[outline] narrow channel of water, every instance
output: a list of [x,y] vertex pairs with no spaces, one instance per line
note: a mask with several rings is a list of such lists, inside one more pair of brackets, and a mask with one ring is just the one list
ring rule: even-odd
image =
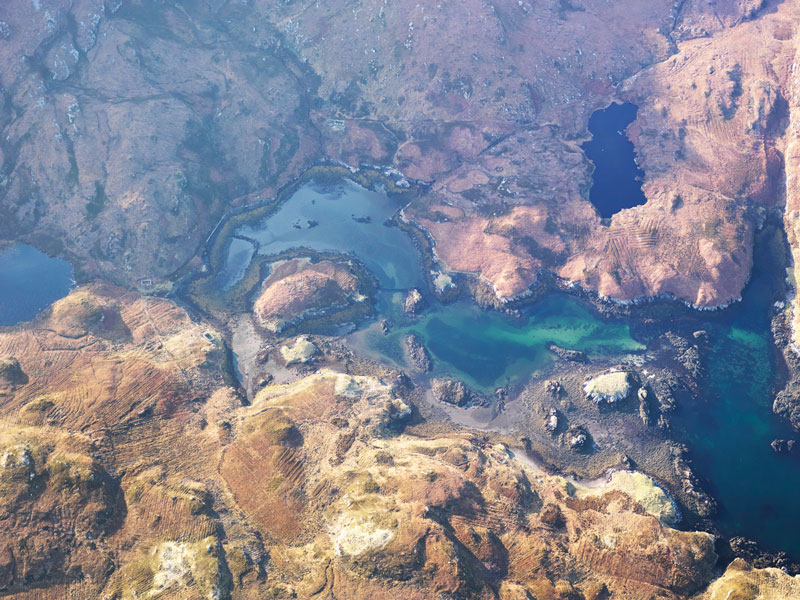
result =
[[36,315],[55,301],[67,295],[74,282],[72,267],[67,261],[49,256],[29,245],[17,243],[0,252],[0,326],[6,326],[33,319]]

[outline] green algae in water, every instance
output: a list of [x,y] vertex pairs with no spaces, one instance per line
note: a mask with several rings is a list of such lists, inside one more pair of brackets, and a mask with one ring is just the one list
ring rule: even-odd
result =
[[558,295],[549,297],[531,307],[526,318],[514,320],[500,313],[484,311],[472,305],[462,304],[436,307],[423,315],[420,320],[406,327],[398,328],[383,340],[373,338],[372,344],[375,349],[399,362],[402,353],[402,339],[411,332],[418,334],[434,359],[435,375],[457,377],[474,387],[485,391],[525,377],[551,364],[553,357],[545,346],[549,341],[565,348],[583,351],[595,357],[641,351],[646,348],[631,337],[628,324],[616,321],[606,321],[595,315],[578,301],[567,296]]

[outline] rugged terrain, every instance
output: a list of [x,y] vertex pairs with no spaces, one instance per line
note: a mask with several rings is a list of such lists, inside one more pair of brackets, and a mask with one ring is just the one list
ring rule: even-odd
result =
[[[639,410],[613,417],[599,409],[591,427],[563,419],[596,367],[563,363],[564,380],[524,391],[534,408],[503,436],[442,423],[413,384],[394,370],[361,364],[331,340],[277,337],[295,324],[344,312],[346,320],[369,309],[360,275],[343,260],[291,257],[271,267],[255,296],[236,303],[190,314],[168,296],[176,282],[202,274],[213,284],[203,252],[225,215],[272,200],[316,164],[375,169],[414,198],[401,214],[433,250],[422,259],[441,277],[465,273],[477,295],[498,305],[527,294],[545,270],[598,296],[624,301],[667,294],[705,309],[737,300],[751,272],[753,236],[768,213],[782,213],[794,258],[800,255],[797,49],[800,4],[794,0],[644,0],[448,1],[10,0],[0,6],[0,239],[26,241],[72,261],[83,284],[30,324],[0,330],[0,594],[13,598],[329,598],[674,599],[791,598],[798,595],[798,578],[735,560],[723,572],[711,534],[677,530],[673,500],[623,454],[616,473],[585,481],[551,473],[527,449],[549,442],[562,457],[577,454],[596,437],[618,440],[668,427],[669,395],[638,396]],[[602,220],[587,199],[592,167],[581,150],[590,113],[615,101],[633,101],[640,110],[627,132],[635,147],[647,203]],[[702,517],[704,501],[680,452],[668,457],[678,500]],[[242,370],[267,363],[273,378],[234,381],[229,347],[235,347]],[[790,304],[780,323],[785,347],[797,341],[800,310]],[[623,388],[618,375],[597,388],[603,403]],[[775,410],[796,417],[796,397],[787,392]],[[643,464],[663,458],[648,447],[630,453]],[[683,369],[700,368],[686,340]],[[520,426],[537,430],[525,440],[515,434]]]
[[[783,207],[783,172],[787,164],[787,223],[792,230],[793,157],[797,4],[790,1],[651,2],[439,3],[327,2],[172,2],[18,1],[0,7],[3,96],[3,234],[28,239],[74,258],[86,274],[101,274],[126,285],[158,286],[192,257],[226,208],[267,198],[314,163],[325,160],[386,168],[430,187],[405,213],[428,230],[444,267],[478,275],[504,300],[525,293],[543,267],[606,296],[624,300],[667,293],[702,307],[725,304],[738,297],[749,275],[753,231],[762,208]],[[579,149],[591,111],[618,100],[634,101],[641,110],[628,132],[635,145],[648,202],[602,222],[586,199],[592,168]]]
[[290,383],[266,386],[248,406],[226,380],[218,334],[191,323],[184,312],[167,301],[143,297],[109,285],[79,288],[29,326],[0,333],[0,351],[4,358],[0,440],[2,444],[2,586],[7,597],[210,598],[397,598],[609,598],[723,598],[729,589],[790,589],[796,581],[779,571],[751,570],[739,561],[706,592],[717,558],[710,534],[672,530],[676,512],[670,498],[646,476],[619,472],[610,478],[582,484],[544,471],[509,439],[461,431],[415,418],[410,391],[372,375],[352,375],[320,367],[306,376],[296,370]]
[[308,259],[301,258],[274,264],[269,276],[265,280],[254,305],[254,310],[259,320],[268,330],[279,331],[292,322],[298,322],[316,314],[331,313],[357,302],[363,302],[368,298],[360,293],[358,277],[352,273],[344,266],[328,261],[321,261],[310,265]]

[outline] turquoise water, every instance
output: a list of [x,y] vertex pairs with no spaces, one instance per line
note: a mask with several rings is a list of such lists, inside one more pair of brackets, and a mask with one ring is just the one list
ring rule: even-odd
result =
[[71,265],[64,260],[50,257],[31,246],[23,244],[16,244],[0,253],[0,326],[6,326],[29,320],[55,301],[67,295],[73,283],[73,273]]
[[565,295],[553,295],[529,307],[524,318],[514,319],[500,313],[484,311],[471,304],[437,305],[425,312],[416,322],[394,328],[388,336],[374,331],[369,332],[367,343],[373,350],[402,363],[402,340],[411,332],[418,334],[434,359],[435,375],[455,377],[482,391],[492,391],[496,388],[527,377],[534,371],[550,365],[554,357],[545,347],[549,341],[565,348],[584,351],[592,358],[645,350],[643,345],[631,338],[629,326],[621,321],[605,321],[577,300]]
[[770,313],[774,299],[775,281],[782,276],[779,265],[757,245],[756,262],[751,281],[745,291],[742,302],[725,311],[720,320],[712,320],[707,327],[711,335],[712,347],[708,360],[709,380],[702,398],[695,405],[683,407],[672,420],[675,431],[689,446],[696,471],[707,480],[708,491],[720,502],[720,514],[713,520],[727,535],[742,535],[755,540],[772,550],[783,550],[800,559],[800,514],[798,510],[800,495],[800,457],[774,454],[769,444],[774,438],[799,439],[786,422],[771,412],[772,389],[777,380],[770,334]]
[[[344,181],[337,185],[318,186],[312,182],[301,187],[275,212],[256,224],[237,228],[236,235],[256,241],[260,255],[272,255],[293,249],[306,249],[351,254],[361,261],[376,277],[383,289],[406,289],[421,285],[419,254],[410,237],[402,229],[383,224],[402,208],[384,193],[368,190],[349,181]],[[219,276],[226,286],[230,286],[240,278],[252,256],[242,240],[233,239],[225,265]]]

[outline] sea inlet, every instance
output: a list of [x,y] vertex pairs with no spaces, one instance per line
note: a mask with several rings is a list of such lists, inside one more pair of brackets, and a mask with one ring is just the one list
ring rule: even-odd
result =
[[[545,347],[549,341],[567,349],[582,350],[591,358],[607,359],[644,351],[645,345],[632,334],[631,320],[602,317],[590,304],[564,292],[551,292],[523,308],[521,316],[511,318],[498,312],[483,310],[468,301],[445,304],[433,300],[416,320],[400,317],[400,300],[409,288],[423,285],[425,278],[419,252],[405,231],[383,224],[402,207],[380,191],[369,191],[347,181],[335,185],[310,183],[301,187],[271,215],[235,229],[221,275],[233,282],[256,253],[266,256],[297,248],[339,253],[361,262],[377,278],[376,318],[390,318],[396,325],[388,336],[380,334],[368,323],[361,323],[351,339],[377,359],[393,364],[402,363],[402,338],[410,332],[417,333],[433,357],[437,375],[455,377],[483,392],[513,382],[522,382],[555,360]],[[685,329],[707,331],[712,345],[705,359],[709,371],[695,402],[681,405],[677,414],[671,416],[674,437],[686,443],[702,481],[719,502],[720,512],[715,522],[726,535],[745,535],[767,548],[786,551],[800,559],[800,516],[795,505],[800,493],[800,461],[774,454],[769,446],[773,438],[796,439],[796,434],[770,411],[776,370],[769,320],[775,299],[775,261],[757,250],[753,276],[741,302],[713,314],[685,309],[681,317]],[[617,136],[619,124],[595,130],[596,137]],[[624,105],[616,109],[628,120],[633,113]],[[237,239],[252,245],[243,255]],[[658,321],[656,309],[651,307],[646,318]],[[604,166],[600,163],[595,173],[597,182]],[[667,321],[658,326],[668,328],[673,325]]]

